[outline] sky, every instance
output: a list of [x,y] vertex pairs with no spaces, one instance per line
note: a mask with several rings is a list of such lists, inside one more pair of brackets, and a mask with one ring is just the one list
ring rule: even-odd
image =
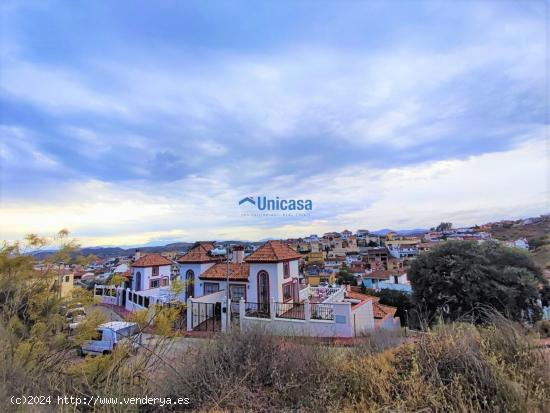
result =
[[[31,232],[47,236],[67,227],[82,245],[152,245],[195,240],[254,240],[303,236],[336,230],[428,228],[446,220],[461,226],[549,213],[548,13],[545,1],[445,1],[397,0],[389,2],[309,0],[245,1],[4,1],[0,4],[0,239],[14,241]],[[245,196],[313,200],[313,210],[301,215],[249,216],[237,204]]]

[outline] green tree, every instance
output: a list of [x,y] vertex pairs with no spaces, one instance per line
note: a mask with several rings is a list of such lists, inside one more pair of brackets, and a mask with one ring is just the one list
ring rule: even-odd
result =
[[452,229],[452,223],[448,222],[442,222],[434,229],[439,232],[442,231],[447,231]]
[[349,267],[344,263],[340,268],[340,269],[337,276],[337,283],[340,284],[347,284],[356,285],[356,280],[354,276],[350,271]]
[[397,310],[395,315],[399,317],[402,326],[405,326],[408,321],[411,321],[412,314],[408,314],[413,307],[411,296],[408,294],[398,291],[386,289],[381,289],[377,294],[378,297],[380,297],[379,303],[385,305],[391,306],[396,308]]
[[423,312],[430,323],[440,317],[449,320],[455,320],[468,316],[475,322],[481,322],[484,310],[480,307],[491,307],[513,320],[533,322],[541,318],[541,309],[537,302],[541,295],[540,285],[548,284],[530,257],[528,253],[503,246],[495,242],[487,242],[480,244],[473,241],[450,241],[424,255],[419,256],[412,264],[407,274],[413,288],[413,301]]

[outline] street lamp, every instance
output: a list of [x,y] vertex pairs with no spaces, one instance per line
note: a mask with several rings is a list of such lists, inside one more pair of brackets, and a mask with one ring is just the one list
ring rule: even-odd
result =
[[229,310],[230,312],[229,304],[230,294],[229,289],[230,291],[229,284],[229,264],[231,259],[232,261],[232,251],[230,245],[226,246],[226,329],[230,328],[229,327]]

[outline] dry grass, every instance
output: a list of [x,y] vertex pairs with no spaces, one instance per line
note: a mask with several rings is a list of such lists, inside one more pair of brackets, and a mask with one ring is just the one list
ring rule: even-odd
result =
[[288,339],[282,340],[257,332],[242,334],[235,332],[204,348],[188,354],[176,369],[178,373],[168,380],[170,395],[186,394],[191,397],[196,411],[237,411],[272,412],[289,411],[312,412],[523,412],[549,412],[550,375],[542,353],[534,348],[524,329],[496,316],[490,325],[479,327],[464,323],[436,327],[414,343],[376,353],[374,348],[345,348],[323,345],[304,345]]

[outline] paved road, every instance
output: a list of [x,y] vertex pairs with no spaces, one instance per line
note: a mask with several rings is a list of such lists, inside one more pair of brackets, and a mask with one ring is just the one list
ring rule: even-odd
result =
[[[143,333],[143,339],[142,344],[148,348],[152,349],[161,344],[166,348],[166,357],[169,358],[173,355],[177,357],[189,349],[206,345],[209,340],[204,338],[184,337],[177,337],[165,338],[149,333]],[[94,305],[89,309],[99,309],[105,316],[108,321],[122,321],[123,319],[114,311],[110,308],[98,305]]]
[[87,312],[95,310],[99,310],[100,311],[105,315],[106,319],[107,322],[112,321],[123,321],[123,320],[115,311],[108,307],[100,305],[92,305],[87,309],[86,310]]

